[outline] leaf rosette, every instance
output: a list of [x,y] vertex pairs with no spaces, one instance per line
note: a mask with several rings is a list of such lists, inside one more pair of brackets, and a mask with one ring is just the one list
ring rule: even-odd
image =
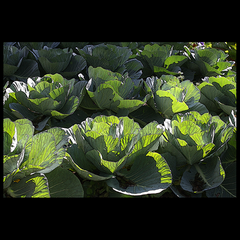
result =
[[82,49],[76,49],[79,51],[80,55],[86,59],[88,66],[99,67],[101,67],[115,72],[119,72],[122,73],[125,69],[124,63],[127,61],[132,52],[129,48],[125,47],[122,47],[109,44],[105,45],[106,44],[100,44],[98,45],[87,45]]
[[[8,118],[5,118],[3,122],[3,132],[4,138],[3,147],[4,151],[3,160],[3,184],[4,192],[12,197],[40,197],[69,196],[74,193],[69,190],[65,196],[64,193],[67,189],[76,187],[75,192],[75,196],[83,196],[83,191],[81,187],[81,183],[68,171],[59,167],[63,160],[66,150],[63,146],[67,143],[68,136],[66,134],[61,128],[52,128],[40,133],[34,135],[34,127],[29,119],[20,119],[13,122]],[[56,173],[61,175],[59,180],[57,186],[54,186],[57,179]],[[62,183],[63,178],[64,180],[71,179],[71,182]]]
[[[163,153],[169,165],[175,169],[173,176],[175,181],[179,180],[181,177],[181,185],[185,190],[193,192],[199,192],[216,187],[221,184],[224,179],[225,175],[219,156],[227,147],[227,143],[230,139],[232,137],[234,128],[231,124],[226,124],[217,116],[211,116],[208,112],[202,115],[196,111],[192,111],[184,114],[175,114],[172,120],[166,119],[164,123],[166,130],[160,138],[160,153]],[[194,178],[195,174],[199,174],[203,186],[197,189],[193,187]]]
[[89,109],[109,109],[117,113],[121,112],[126,115],[131,112],[139,108],[145,104],[150,96],[140,97],[139,92],[143,84],[143,81],[139,79],[137,80],[133,80],[126,75],[122,76],[121,74],[112,72],[108,70],[104,69],[100,67],[94,68],[91,65],[88,69],[88,72],[90,80],[86,86],[86,88],[88,95],[82,100],[81,107]]
[[208,112],[207,108],[203,104],[199,102],[200,96],[200,92],[198,88],[191,82],[187,80],[180,82],[178,78],[174,76],[170,75],[162,75],[160,79],[156,77],[151,77],[153,78],[148,77],[144,83],[145,92],[152,96],[148,101],[149,105],[157,112],[160,112],[164,117],[168,118],[172,118],[174,114],[182,112],[191,111],[197,111],[202,114]]
[[33,121],[37,118],[36,117],[44,116],[48,117],[47,120],[51,117],[58,119],[62,119],[74,113],[81,101],[83,97],[83,90],[86,84],[86,81],[80,81],[75,84],[75,79],[67,80],[63,78],[60,74],[48,74],[41,78],[28,78],[27,83],[16,81],[6,90],[5,101],[4,107],[8,110],[12,111],[14,115],[21,118],[25,117]]
[[68,48],[60,49],[58,48],[52,49],[44,45],[43,49],[36,50],[32,49],[35,55],[35,57],[39,62],[43,70],[47,73],[53,74],[58,73],[62,75],[64,77],[68,79],[74,77],[86,67],[86,63],[85,59],[81,56],[75,54],[71,48],[68,52]]
[[221,77],[211,77],[206,81],[201,83],[198,87],[201,91],[201,95],[200,102],[204,104],[209,110],[210,111],[215,112],[219,115],[222,111],[227,114],[230,115],[232,110],[236,110],[236,102],[237,98],[236,93],[236,83],[233,79],[229,78]]
[[138,55],[139,56],[135,57],[143,63],[143,72],[142,77],[148,77],[154,75],[159,77],[164,74],[178,75],[183,73],[181,71],[181,66],[188,60],[186,56],[180,55],[175,55],[180,51],[174,50],[173,51],[173,46],[167,44],[161,46],[157,44],[149,45],[145,45],[144,50],[140,51],[138,49]]
[[27,59],[27,54],[28,56],[29,51],[26,46],[21,49],[19,49],[13,46],[9,45],[4,45],[3,48],[3,73],[4,77],[8,77],[13,80],[17,79],[15,78],[21,79],[25,79],[29,77],[32,77],[39,76],[40,72],[39,73],[38,65],[36,61],[31,59]]
[[[73,145],[67,151],[67,157],[70,163],[80,176],[87,179],[97,181],[106,180],[107,184],[117,191],[132,195],[139,195],[151,193],[157,193],[171,185],[171,172],[164,158],[159,154],[149,152],[157,149],[159,144],[159,138],[163,132],[163,127],[156,122],[152,122],[141,129],[137,123],[127,117],[105,116],[98,116],[93,119],[88,118],[80,124],[76,124],[67,130],[71,137]],[[150,179],[151,173],[154,177]]]

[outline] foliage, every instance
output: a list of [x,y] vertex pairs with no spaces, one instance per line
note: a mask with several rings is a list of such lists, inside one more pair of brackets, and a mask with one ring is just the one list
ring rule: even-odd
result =
[[236,56],[237,43],[233,42],[4,42],[3,47],[3,109],[4,113],[3,128],[3,197],[165,197],[236,197],[236,137],[237,133]]
[[122,73],[124,69],[123,65],[132,53],[131,50],[126,47],[121,47],[109,44],[105,45],[106,44],[101,44],[97,45],[87,45],[82,49],[78,49],[79,52],[81,56],[83,56],[86,60],[88,64],[88,66],[99,67],[99,66],[106,69],[117,72]]
[[[202,115],[194,111],[183,114],[176,114],[171,120],[167,119],[164,124],[166,128],[164,134],[160,138],[160,151],[166,159],[169,165],[175,165],[175,170],[173,174],[174,181],[180,181],[180,186],[185,190],[190,192],[199,193],[219,186],[223,181],[226,176],[219,157],[222,152],[226,149],[227,143],[233,135],[233,126],[230,124],[228,125],[221,120],[218,116],[211,116],[208,112]],[[202,184],[198,184],[199,180]]]
[[233,79],[229,78],[229,79],[222,77],[210,77],[208,80],[202,83],[198,86],[201,92],[201,97],[200,102],[204,104],[208,109],[211,113],[211,111],[215,112],[219,115],[222,111],[225,112],[229,116],[232,110],[236,110],[236,83]]
[[234,62],[225,61],[228,55],[222,51],[214,48],[206,48],[203,46],[197,47],[199,48],[194,48],[194,51],[190,51],[186,45],[185,48],[185,52],[184,54],[188,57],[190,61],[187,61],[185,65],[186,66],[188,70],[186,71],[191,71],[200,78],[215,76],[225,76],[230,75],[232,74],[231,70],[230,72],[228,71],[232,69]]
[[121,74],[112,72],[104,69],[100,67],[96,68],[90,66],[88,70],[89,77],[90,79],[86,87],[87,92],[89,96],[92,100],[85,101],[81,106],[90,109],[109,109],[117,113],[121,111],[121,112],[128,113],[133,111],[145,104],[147,100],[147,96],[140,100],[136,98],[136,97],[142,86],[143,82],[142,80],[132,80],[127,74],[123,76]]
[[68,53],[68,49],[53,49],[46,47],[42,48],[44,49],[37,50],[33,50],[37,59],[46,73],[54,74],[57,73],[61,74],[64,77],[69,78],[73,77],[81,71],[86,67],[86,62],[84,58],[78,55],[76,55],[71,49]]
[[72,166],[78,173],[83,178],[96,181],[107,180],[106,183],[116,191],[129,195],[138,195],[155,193],[159,193],[171,184],[171,173],[169,168],[163,157],[157,153],[149,152],[158,149],[158,138],[163,132],[162,127],[155,122],[150,123],[142,129],[137,123],[127,117],[103,116],[102,115],[94,118],[88,118],[80,124],[73,126],[70,130],[73,141],[73,145],[68,150],[67,158]]
[[28,54],[29,50],[25,47],[21,49],[18,49],[17,47],[9,45],[4,45],[3,48],[3,70],[4,68],[3,75],[6,77],[10,77],[10,79],[14,80],[17,78],[23,78],[37,76],[40,74],[38,67],[37,62],[31,59],[27,59],[26,57]]
[[38,122],[38,130],[42,130],[51,116],[57,119],[61,119],[65,118],[71,114],[73,114],[79,105],[83,97],[82,91],[83,87],[87,84],[84,82],[79,82],[75,84],[75,79],[68,80],[64,79],[61,75],[57,74],[52,75],[48,74],[41,78],[37,78],[31,79],[30,77],[27,81],[27,84],[23,82],[16,81],[12,84],[10,88],[6,89],[6,93],[4,97],[5,105],[5,111],[9,112],[11,110],[10,114],[13,114],[18,117],[18,116],[27,118],[33,121],[40,118],[45,118],[40,122]]
[[[63,130],[59,128],[52,128],[43,132],[34,135],[34,127],[29,119],[20,119],[13,122],[9,119],[5,117],[3,124],[4,145],[3,172],[3,186],[6,193],[13,197],[48,197],[65,196],[63,192],[67,186],[69,196],[77,194],[78,197],[83,196],[81,184],[77,178],[73,176],[70,172],[59,167],[63,160],[66,149],[62,147],[67,141],[67,136]],[[68,179],[69,177],[72,181],[67,184],[63,179]],[[57,182],[59,186],[54,186],[53,182]]]
[[182,55],[175,55],[180,51],[173,50],[173,46],[172,48],[171,45],[166,45],[160,46],[157,44],[152,45],[152,46],[148,44],[148,45],[145,46],[143,51],[139,51],[139,57],[137,57],[143,64],[143,77],[151,76],[155,74],[159,77],[164,74],[167,74],[176,75],[180,74],[181,69],[180,67],[183,63],[187,61],[187,57]]
[[187,80],[180,82],[179,79],[174,76],[170,75],[162,75],[160,79],[153,77],[152,78],[148,77],[144,83],[145,87],[147,93],[151,94],[151,98],[148,101],[149,105],[157,112],[160,112],[163,116],[167,118],[171,118],[176,113],[189,111],[196,110],[200,113],[204,113],[208,112],[205,106],[199,102],[200,96],[200,92],[196,86],[191,82]]

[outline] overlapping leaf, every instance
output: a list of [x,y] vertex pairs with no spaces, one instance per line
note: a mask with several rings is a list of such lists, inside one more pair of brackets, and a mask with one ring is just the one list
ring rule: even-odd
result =
[[28,78],[27,84],[22,82],[15,81],[11,86],[6,92],[5,97],[5,107],[11,110],[14,115],[18,117],[24,117],[28,118],[33,121],[37,120],[37,118],[42,118],[41,127],[42,128],[38,127],[38,130],[42,130],[49,118],[49,117],[53,117],[57,119],[62,119],[74,113],[77,108],[82,100],[84,94],[83,91],[86,82],[79,82],[75,84],[75,79],[69,80],[64,79],[61,75],[57,74],[53,75],[49,74],[41,78],[34,79]]
[[[115,177],[122,176],[121,173],[124,168],[137,173],[140,181],[135,183],[139,185],[140,189],[132,191],[132,190],[127,191],[126,194],[133,195],[139,195],[151,193],[159,193],[171,184],[171,172],[164,159],[158,153],[150,153],[149,151],[158,149],[158,144],[159,138],[163,132],[163,127],[155,122],[150,123],[141,129],[139,125],[127,117],[122,117],[118,118],[114,116],[98,116],[93,119],[88,119],[80,124],[73,126],[71,131],[69,131],[72,136],[72,141],[77,144],[68,149],[67,157],[70,163],[77,172],[83,177],[87,179],[96,181],[107,180],[107,184],[117,191],[116,182]],[[141,170],[136,170],[136,165],[140,166]],[[133,165],[136,161],[142,164]],[[142,182],[144,182],[142,187]]]
[[170,166],[174,166],[172,161],[175,159],[175,167],[177,171],[174,171],[173,177],[175,180],[181,178],[181,185],[183,189],[192,192],[201,192],[216,187],[221,184],[224,179],[225,175],[219,156],[227,147],[227,143],[232,136],[234,128],[230,125],[226,124],[217,116],[212,117],[208,112],[202,115],[197,112],[192,111],[184,114],[176,114],[171,120],[166,120],[165,125],[166,129],[164,133],[160,138],[160,145],[162,148],[160,152],[171,153],[166,155],[166,159]]
[[204,82],[200,84],[198,88],[200,89],[201,93],[201,97],[200,102],[204,104],[210,110],[208,111],[219,113],[223,111],[224,112],[229,115],[230,115],[231,111],[236,109],[236,82],[235,82],[223,77],[209,77],[208,82]]
[[204,105],[199,102],[200,96],[200,92],[195,85],[188,80],[183,81],[180,83],[179,79],[171,75],[162,75],[161,79],[154,78],[156,77],[151,78],[147,78],[145,85],[146,92],[152,95],[148,102],[153,109],[160,112],[164,116],[168,118],[172,118],[175,113],[184,112],[192,110],[196,110],[201,113],[209,112]]
[[[145,104],[149,96],[139,99],[131,99],[138,94],[143,82],[140,80],[133,82],[130,78],[122,76],[121,74],[112,72],[104,69],[100,67],[94,68],[90,66],[88,70],[89,74],[90,80],[86,87],[89,96],[94,103],[93,108],[97,106],[100,109],[110,109],[117,113],[120,112],[124,112],[129,113],[137,109]],[[89,108],[89,103],[82,102],[81,106],[84,107]]]

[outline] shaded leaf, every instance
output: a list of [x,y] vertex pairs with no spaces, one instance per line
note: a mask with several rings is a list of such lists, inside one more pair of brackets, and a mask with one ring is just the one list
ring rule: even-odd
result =
[[50,172],[45,174],[47,178],[49,187],[50,196],[51,198],[66,197],[70,198],[71,197],[83,197],[84,195],[83,189],[80,181],[74,174],[67,170],[60,167],[57,167],[57,168]]
[[171,185],[172,181],[172,178],[170,169],[163,157],[157,153],[149,152],[145,155],[140,155],[138,159],[134,163],[130,170],[124,169],[118,172],[116,177],[111,179],[107,180],[107,184],[111,187],[116,191],[124,194],[136,196],[147,194],[154,194],[159,193]]

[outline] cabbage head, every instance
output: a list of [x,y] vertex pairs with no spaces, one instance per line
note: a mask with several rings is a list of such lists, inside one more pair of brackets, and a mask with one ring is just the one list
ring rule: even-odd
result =
[[83,197],[83,190],[80,181],[71,173],[67,170],[60,167],[66,152],[64,146],[68,139],[68,137],[62,129],[55,127],[34,135],[34,127],[29,119],[19,119],[13,122],[8,118],[5,118],[3,122],[3,133],[4,137],[3,146],[3,195],[9,197],[30,197],[34,198],[63,197]]
[[81,101],[83,97],[83,93],[82,91],[86,85],[86,81],[80,81],[75,84],[75,79],[67,80],[59,74],[48,74],[43,77],[33,78],[34,79],[28,78],[27,83],[16,81],[12,84],[10,88],[6,89],[6,93],[4,97],[4,106],[7,112],[11,110],[13,114],[19,118],[27,118],[34,122],[37,118],[46,116],[46,121],[51,117],[58,119],[62,119],[74,113]]
[[166,130],[160,138],[160,146],[159,151],[165,158],[173,171],[173,177],[175,182],[181,181],[180,186],[185,190],[192,192],[201,192],[219,186],[223,181],[225,177],[225,173],[222,167],[220,159],[220,155],[227,147],[227,142],[229,141],[233,134],[234,127],[230,124],[225,123],[217,116],[211,116],[208,112],[202,115],[194,110],[184,114],[175,114],[172,120],[166,119],[164,123]]
[[163,126],[155,122],[151,122],[142,129],[135,121],[127,117],[105,116],[100,115],[94,118],[88,118],[80,124],[76,124],[66,131],[71,135],[72,146],[67,149],[67,159],[80,176],[86,179],[97,181],[106,180],[107,184],[116,191],[126,194],[133,195],[141,195],[145,194],[158,193],[170,186],[171,182],[171,172],[164,158],[158,153],[150,152],[158,149],[159,142],[159,138],[163,132]]

